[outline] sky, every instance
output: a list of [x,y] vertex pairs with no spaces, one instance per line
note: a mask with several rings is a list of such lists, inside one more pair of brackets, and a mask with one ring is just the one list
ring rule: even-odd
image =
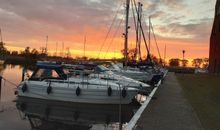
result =
[[[38,49],[38,50],[46,45],[46,36],[48,36],[48,50],[51,55],[59,54],[63,55],[61,51],[70,48],[72,57],[83,56],[85,51],[85,56],[95,58],[104,58],[121,57],[121,51],[123,48],[124,39],[123,38],[124,28],[125,0],[0,0],[0,27],[2,31],[3,40],[9,50],[22,50],[27,46]],[[188,59],[208,57],[209,51],[209,41],[214,15],[214,9],[216,0],[140,0],[143,4],[143,26],[146,37],[148,34],[148,19],[150,15],[154,30],[162,58],[164,55],[164,49],[166,44],[166,58],[182,58],[182,50],[186,50],[185,57]],[[128,43],[130,48],[135,48],[135,32],[132,11],[130,9],[129,22],[129,39]],[[151,53],[158,56],[155,44],[153,40],[153,35],[151,35]],[[146,54],[145,44],[142,41],[142,53],[144,57]]]

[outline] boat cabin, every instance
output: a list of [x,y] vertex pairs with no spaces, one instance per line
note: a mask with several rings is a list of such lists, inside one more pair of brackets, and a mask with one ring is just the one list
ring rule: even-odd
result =
[[31,77],[30,76],[29,80],[41,81],[47,79],[54,79],[65,80],[67,79],[67,75],[65,74],[62,66],[57,64],[49,63],[38,63],[36,64],[37,68],[33,73]]

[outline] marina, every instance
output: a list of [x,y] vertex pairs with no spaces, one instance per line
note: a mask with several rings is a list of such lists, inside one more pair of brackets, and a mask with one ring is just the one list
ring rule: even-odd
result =
[[[220,63],[219,54],[219,41],[220,0],[209,1],[189,0],[181,1],[175,0],[171,1],[161,0],[157,1],[151,0],[112,0],[108,1],[100,0],[75,0],[71,1],[47,0],[41,2],[32,0],[28,1],[11,1],[3,0],[0,5],[0,43],[0,130],[129,130],[220,130],[219,121],[220,117],[219,86]],[[210,43],[209,48],[206,43]]]

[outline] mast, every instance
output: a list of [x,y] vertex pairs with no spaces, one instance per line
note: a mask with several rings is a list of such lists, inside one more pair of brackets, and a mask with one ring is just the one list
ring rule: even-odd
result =
[[149,48],[149,52],[150,54],[151,41],[151,17],[149,15],[149,28],[148,26],[149,30],[149,46],[148,44]]
[[65,56],[64,51],[64,42],[62,42],[62,57],[64,57]]
[[125,62],[124,60],[125,64],[124,65],[125,69],[127,69],[128,57],[128,31],[129,27],[128,26],[129,12],[130,4],[130,0],[126,0],[126,13],[125,28],[125,35],[124,33],[125,37],[124,50],[124,58]]
[[0,32],[1,42],[3,45],[3,41],[1,29],[0,27]]
[[85,57],[85,50],[86,38],[86,34],[84,37],[84,59]]
[[164,54],[164,67],[166,63],[165,64],[166,60],[166,45],[165,43]]
[[46,36],[46,43],[45,52],[47,55],[48,47],[48,36]]
[[141,36],[141,32],[142,34],[140,27],[141,29],[140,24],[141,26],[142,16],[142,7],[143,5],[139,2],[138,3],[139,13],[138,11],[139,18],[139,33],[138,31],[139,35],[138,38],[139,36],[138,43],[138,49],[139,53],[138,51],[139,55],[138,53],[139,57],[139,60],[141,60],[141,39],[142,41]]
[[57,57],[57,52],[58,42],[56,42],[56,53],[55,53]]

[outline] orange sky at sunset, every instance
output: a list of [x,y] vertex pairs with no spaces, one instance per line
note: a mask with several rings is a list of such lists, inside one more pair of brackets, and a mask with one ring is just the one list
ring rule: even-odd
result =
[[[105,58],[122,57],[120,50],[122,51],[124,40],[122,35],[124,31],[124,6],[125,0],[61,0],[46,0],[42,1],[30,0],[10,0],[0,0],[0,28],[2,29],[3,39],[9,51],[15,50],[19,51],[28,46],[32,48],[40,49],[40,47],[45,46],[46,36],[48,35],[49,38],[48,45],[49,54],[54,56],[56,48],[56,42],[58,45],[58,54],[60,54],[62,50],[62,42],[65,46],[70,48],[72,57],[83,56],[84,38],[86,35],[85,53],[87,57],[97,58],[102,44],[103,46],[99,58]],[[209,39],[213,21],[215,0],[161,0],[140,0],[144,5],[144,13],[143,13],[145,20],[144,28],[146,36],[148,36],[148,17],[151,16],[154,29],[158,42],[162,57],[164,56],[164,48],[166,43],[167,49],[167,59],[172,58],[182,58],[182,49],[186,50],[186,58],[191,59],[201,57],[201,58],[208,57],[209,51]],[[131,48],[135,46],[135,36],[132,15],[131,11],[129,24],[131,27],[129,30],[129,47]],[[155,43],[152,39],[151,51],[154,55],[158,56],[156,49]],[[104,40],[115,16],[116,14],[116,18],[108,37],[106,41]],[[142,44],[142,51],[143,56],[146,55],[146,51],[143,41]]]

